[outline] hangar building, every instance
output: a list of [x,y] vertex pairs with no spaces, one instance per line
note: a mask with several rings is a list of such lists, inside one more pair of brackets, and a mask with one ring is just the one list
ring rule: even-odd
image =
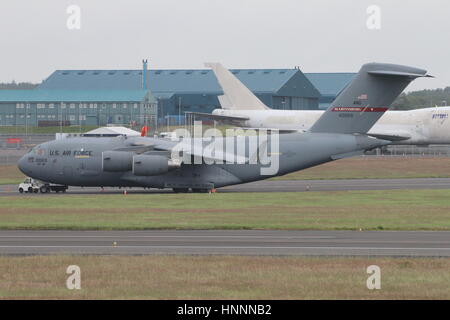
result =
[[326,109],[334,101],[337,96],[350,82],[357,73],[305,73],[305,75],[308,79],[315,87],[320,93],[319,104],[319,109]]
[[105,125],[109,123],[128,124],[133,120],[136,124],[153,123],[156,116],[156,101],[148,90],[35,90],[0,90],[0,125],[48,126],[69,125]]
[[[0,125],[59,125],[61,121],[65,125],[102,125],[111,124],[126,125],[132,122],[138,125],[145,123],[154,123],[158,118],[160,123],[167,123],[169,119],[171,124],[180,123],[185,111],[198,112],[210,112],[214,109],[220,107],[217,97],[223,93],[212,71],[208,70],[147,70],[146,60],[141,70],[56,70],[34,90],[0,90]],[[238,69],[230,70],[238,78],[268,106],[275,109],[300,110],[312,110],[320,108],[326,108],[353,77],[355,73],[310,73],[304,74],[297,68],[292,69]]]
[[[147,70],[143,67],[143,70],[57,70],[39,85],[38,90],[136,90],[148,88],[158,102],[158,118],[164,118],[171,117],[182,118],[185,111],[210,112],[220,106],[217,96],[223,93],[212,71],[208,70]],[[230,70],[267,105],[272,108],[279,109],[299,110],[304,109],[318,109],[320,94],[317,90],[299,69],[239,69],[241,70]]]

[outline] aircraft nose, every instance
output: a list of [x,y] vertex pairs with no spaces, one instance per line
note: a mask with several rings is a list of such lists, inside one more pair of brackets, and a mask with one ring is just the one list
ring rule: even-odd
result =
[[18,162],[18,167],[20,171],[26,175],[28,175],[29,170],[28,170],[27,166],[27,162],[28,154],[26,154],[20,158]]

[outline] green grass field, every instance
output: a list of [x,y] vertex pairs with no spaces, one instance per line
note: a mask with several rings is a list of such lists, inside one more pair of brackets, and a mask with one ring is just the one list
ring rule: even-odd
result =
[[[450,299],[450,259],[428,258],[414,258],[290,257],[198,256],[45,256],[11,257],[2,256],[0,260],[0,299],[7,299]],[[81,290],[67,290],[66,285],[66,270],[69,265],[78,265],[81,269]],[[381,290],[367,290],[366,281],[369,276],[366,272],[367,266],[376,264],[381,268]]]
[[25,176],[18,168],[19,167],[11,165],[9,166],[0,166],[0,185],[14,184],[18,184],[24,180]]
[[26,195],[10,197],[0,197],[0,229],[190,229],[305,229],[338,230],[342,229],[357,230],[450,230],[450,190],[391,190],[385,191],[304,192],[298,193],[232,193],[200,194],[175,194],[57,195],[52,196]]
[[282,180],[295,180],[300,179],[305,180],[328,179],[375,179],[398,178],[446,178],[450,177],[450,157],[391,157],[387,156],[383,157],[367,157],[358,157],[345,159],[328,163],[315,167],[281,176],[273,179]]

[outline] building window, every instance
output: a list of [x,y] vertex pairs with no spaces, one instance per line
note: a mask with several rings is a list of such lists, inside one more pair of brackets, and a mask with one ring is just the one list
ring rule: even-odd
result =
[[71,103],[70,106],[71,109],[74,109],[75,108],[75,104],[73,103]]
[[96,109],[97,108],[97,104],[96,103],[93,105],[94,109]]
[[50,103],[49,106],[50,109],[53,109],[54,108],[54,104],[52,103]]
[[138,104],[136,103],[134,103],[134,109],[137,109],[138,108]]
[[126,109],[127,108],[127,104],[125,103],[123,103],[123,108]]
[[61,103],[60,105],[62,109],[65,109],[66,108],[66,104],[65,103]]
[[89,106],[90,109],[93,109],[93,103],[90,103]]
[[115,104],[114,102],[112,106],[114,110],[116,107],[116,103]]

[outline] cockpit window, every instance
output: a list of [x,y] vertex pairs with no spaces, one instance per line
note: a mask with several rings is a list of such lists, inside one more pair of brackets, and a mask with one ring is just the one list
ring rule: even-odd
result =
[[31,152],[35,155],[42,156],[45,154],[45,149],[41,146],[34,146],[36,147],[32,148]]

